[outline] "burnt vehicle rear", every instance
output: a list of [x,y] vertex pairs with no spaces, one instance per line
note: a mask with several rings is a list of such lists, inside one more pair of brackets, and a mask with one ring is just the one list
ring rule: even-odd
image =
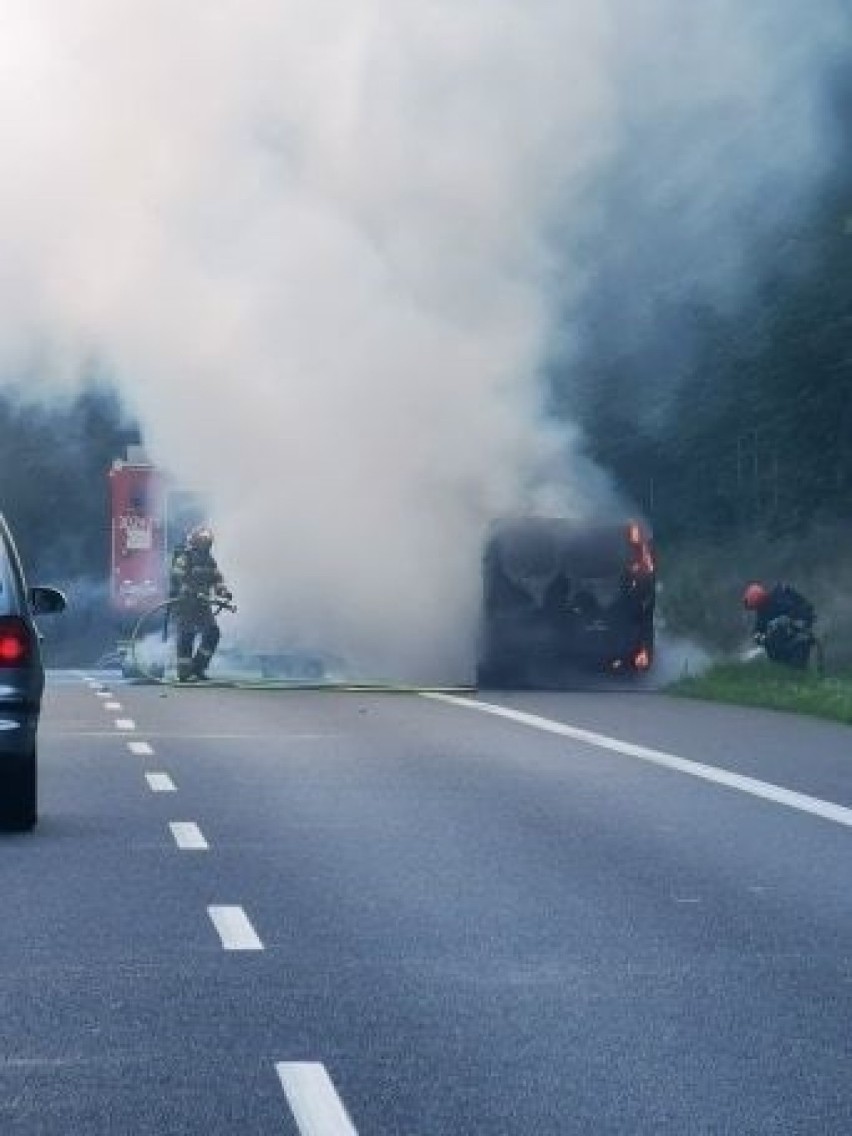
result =
[[15,831],[29,830],[35,825],[37,816],[37,731],[45,680],[38,630],[33,615],[59,612],[65,608],[65,597],[57,589],[37,586],[28,589],[13,538],[5,521],[0,515],[0,829]]
[[566,667],[637,673],[651,667],[654,649],[655,562],[651,536],[644,526],[637,521],[609,524],[586,524],[559,518],[525,517],[494,522],[488,534],[483,555],[482,612],[477,681],[483,686],[530,685],[544,675],[550,680]]

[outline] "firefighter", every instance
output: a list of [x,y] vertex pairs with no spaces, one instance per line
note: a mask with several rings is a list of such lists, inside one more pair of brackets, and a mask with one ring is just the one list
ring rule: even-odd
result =
[[815,613],[813,605],[800,593],[789,585],[779,583],[770,588],[759,582],[752,582],[746,588],[743,595],[744,608],[755,613],[753,632],[754,641],[765,649],[767,656],[773,661],[799,669],[805,669],[808,664],[810,653],[816,642],[814,633]]
[[[181,683],[208,679],[207,670],[219,642],[220,631],[211,607],[211,601],[217,598],[229,603],[232,597],[212,554],[213,534],[207,526],[197,526],[190,531],[183,546],[175,551],[170,569],[170,597],[176,601],[174,605],[177,628],[177,677]],[[196,648],[196,637],[200,637]]]

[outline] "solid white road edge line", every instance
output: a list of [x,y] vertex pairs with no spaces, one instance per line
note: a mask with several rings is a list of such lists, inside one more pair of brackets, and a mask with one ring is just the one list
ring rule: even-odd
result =
[[281,1062],[276,1064],[277,1073],[302,1136],[357,1136],[356,1130],[343,1105],[325,1068],[321,1063],[303,1062]]
[[118,730],[135,730],[136,726],[133,719],[120,718],[115,720],[115,725]]
[[148,742],[142,741],[131,741],[126,744],[131,753],[140,756],[151,756],[155,753],[152,747]]
[[168,774],[156,772],[147,772],[145,777],[152,792],[176,792],[176,786]]
[[207,908],[210,917],[221,939],[223,948],[230,951],[243,950],[264,950],[263,945],[241,906],[214,905]]
[[533,728],[637,759],[714,783],[852,828],[852,809],[753,778],[583,729],[514,709],[473,699],[439,693],[423,692],[422,697],[501,717]]
[[209,845],[195,822],[170,822],[169,827],[179,849],[184,850],[207,850]]

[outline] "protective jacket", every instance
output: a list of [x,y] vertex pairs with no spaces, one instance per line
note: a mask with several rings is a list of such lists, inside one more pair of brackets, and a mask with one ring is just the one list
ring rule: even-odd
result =
[[815,611],[812,604],[802,595],[788,584],[776,584],[769,591],[767,600],[757,609],[754,627],[754,635],[765,635],[770,623],[781,617],[786,617],[810,629],[815,622]]
[[194,600],[200,594],[208,598],[217,590],[224,586],[224,579],[212,554],[208,549],[195,549],[184,547],[176,551],[173,557],[170,574],[170,597],[175,598],[183,598]]

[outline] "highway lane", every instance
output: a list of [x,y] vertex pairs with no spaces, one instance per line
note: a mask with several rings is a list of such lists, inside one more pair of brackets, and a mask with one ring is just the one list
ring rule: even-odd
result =
[[[360,1136],[614,1132],[847,1132],[852,1120],[849,1021],[852,970],[848,827],[530,726],[415,696],[159,689],[108,682],[108,692],[71,675],[53,675],[42,736],[42,819],[37,835],[0,839],[5,926],[0,946],[0,1131],[12,1133],[345,1132],[341,1101]],[[852,805],[851,734],[838,726],[643,694],[574,692],[501,696],[490,701],[795,789],[843,805]],[[239,908],[258,949],[225,950],[210,909]],[[174,824],[195,825],[194,848],[179,848]],[[296,1120],[284,1086],[299,1109],[298,1088],[309,1105]],[[309,1110],[328,1108],[320,1128]]]

